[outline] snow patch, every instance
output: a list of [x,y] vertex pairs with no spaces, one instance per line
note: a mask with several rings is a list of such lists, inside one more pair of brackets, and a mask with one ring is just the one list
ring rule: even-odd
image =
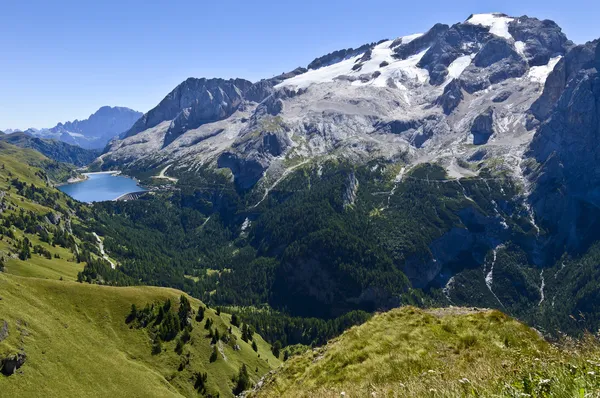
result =
[[513,38],[509,32],[508,27],[508,23],[512,22],[514,19],[502,15],[497,13],[492,13],[490,14],[475,14],[469,19],[466,22],[470,24],[483,26],[489,28],[489,32],[497,36],[502,37],[509,40]]
[[448,67],[448,80],[460,77],[464,70],[470,65],[473,58],[475,54],[471,55],[466,55],[459,57],[452,62]]
[[[418,63],[428,49],[411,56],[404,60],[398,60],[393,56],[394,52],[390,47],[393,41],[389,40],[376,45],[371,52],[371,59],[364,61],[359,69],[352,70],[364,54],[359,55],[319,69],[309,71],[286,80],[275,86],[277,88],[288,86],[294,86],[300,89],[304,89],[314,84],[333,82],[337,78],[344,76],[356,79],[360,76],[369,76],[376,72],[381,73],[377,78],[367,81],[356,80],[351,84],[358,86],[369,84],[379,87],[386,87],[389,78],[398,85],[403,87],[400,82],[409,79],[415,80],[422,84],[428,81],[429,75],[427,70],[417,67]],[[406,36],[411,40],[419,36]],[[379,66],[386,62],[386,66]]]
[[404,60],[391,61],[388,66],[381,69],[381,75],[371,82],[373,86],[380,87],[385,87],[388,85],[388,81],[391,81],[399,87],[405,87],[401,84],[408,79],[415,80],[422,84],[428,81],[429,77],[429,72],[425,69],[419,68],[417,65],[429,48]]
[[526,43],[521,41],[517,41],[513,44],[515,45],[515,49],[519,55],[520,54],[521,56],[525,56],[525,51]]
[[422,34],[424,33],[416,33],[418,34],[414,34],[401,37],[402,41],[401,42],[402,45],[407,44],[416,39],[424,35]]
[[563,56],[557,56],[549,60],[548,64],[540,66],[535,66],[531,67],[527,75],[530,80],[544,85],[548,76],[553,70],[556,65],[560,60]]

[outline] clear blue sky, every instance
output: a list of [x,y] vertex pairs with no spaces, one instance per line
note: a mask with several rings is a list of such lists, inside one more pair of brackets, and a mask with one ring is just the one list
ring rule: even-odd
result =
[[437,22],[450,24],[464,20],[472,13],[500,11],[515,16],[526,15],[556,20],[572,41],[579,43],[600,37],[600,1],[533,0],[468,1],[332,0],[248,0],[182,1],[84,0],[72,1],[50,0],[0,0],[0,130],[10,128],[51,127],[60,121],[86,118],[102,105],[125,106],[144,112],[156,105],[166,94],[187,77],[239,77],[256,80],[306,65],[314,58],[334,50],[387,38],[425,31]]

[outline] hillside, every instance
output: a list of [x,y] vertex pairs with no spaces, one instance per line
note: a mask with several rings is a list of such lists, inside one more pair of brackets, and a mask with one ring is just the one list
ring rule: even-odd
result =
[[291,358],[279,369],[265,378],[252,397],[393,397],[397,396],[418,397],[497,396],[570,397],[597,396],[600,386],[597,375],[600,365],[600,347],[596,341],[556,346],[544,341],[537,332],[497,311],[453,307],[445,309],[420,310],[410,306],[377,315],[365,324],[352,328],[325,346]]
[[72,145],[53,139],[44,139],[33,137],[25,133],[15,133],[7,135],[0,136],[0,139],[18,147],[34,149],[49,158],[58,162],[68,163],[77,166],[84,166],[92,162],[100,153],[100,151],[84,149],[78,146]]
[[[279,364],[270,351],[269,346],[257,335],[253,335],[259,351],[255,353],[250,344],[243,341],[238,327],[232,327],[240,351],[233,350],[233,343],[218,342],[219,356],[215,362],[208,362],[212,352],[211,340],[201,323],[194,321],[190,342],[185,345],[181,355],[175,352],[176,340],[162,344],[162,353],[153,356],[152,343],[146,330],[133,328],[125,322],[133,303],[141,308],[150,303],[157,303],[169,299],[178,304],[181,292],[172,289],[145,287],[121,288],[91,285],[72,282],[18,277],[0,273],[0,328],[5,320],[8,325],[8,337],[0,336],[0,358],[19,352],[27,354],[25,364],[12,376],[0,376],[0,390],[3,396],[43,396],[52,397],[75,396],[144,396],[148,397],[197,396],[194,386],[196,372],[207,372],[207,390],[215,396],[217,390],[221,397],[232,396],[233,378],[244,363],[248,366],[251,379],[255,382],[265,373]],[[230,327],[230,317],[223,313],[219,316],[212,309],[205,311],[205,317],[214,320],[214,325],[224,333]],[[197,310],[201,303],[191,298],[192,309]],[[189,361],[182,370],[178,370],[182,361]]]
[[[145,215],[128,205],[93,209],[106,224],[107,236],[120,235],[108,244],[125,265],[118,271],[145,283],[183,288],[216,305],[267,305],[294,316],[334,319],[354,310],[387,310],[403,304],[476,306],[499,309],[551,334],[560,331],[577,334],[600,327],[598,257],[600,197],[596,194],[598,158],[600,40],[575,46],[554,21],[496,13],[472,15],[452,25],[439,23],[420,33],[332,52],[288,73],[253,83],[242,79],[187,78],[118,140],[112,142],[93,165],[93,169],[118,169],[141,178],[170,176],[177,192],[148,199],[142,206],[153,210]],[[142,235],[153,235],[154,248],[139,247],[138,254],[151,252],[147,264],[138,264],[119,244],[137,245],[139,230],[127,224],[134,219],[148,227]],[[152,212],[166,207],[173,216],[168,224],[155,221]],[[194,236],[198,245],[178,241],[174,236]],[[251,293],[245,291],[247,277],[257,277]]]
[[50,128],[34,129],[33,128],[25,130],[26,134],[39,138],[59,140],[68,144],[79,146],[86,149],[99,150],[103,149],[109,141],[126,131],[143,115],[141,113],[125,107],[117,107],[103,106],[86,119],[70,121],[63,123],[59,123],[55,126]]
[[15,145],[5,142],[0,136],[0,155],[4,163],[5,169],[9,172],[15,172],[17,177],[22,176],[29,182],[35,182],[35,184],[44,186],[48,184],[53,184],[65,182],[70,178],[79,176],[74,165],[50,159],[34,149],[26,148],[21,148]]

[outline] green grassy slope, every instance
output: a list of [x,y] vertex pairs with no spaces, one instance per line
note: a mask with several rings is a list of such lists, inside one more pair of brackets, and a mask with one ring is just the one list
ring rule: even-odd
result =
[[600,391],[600,379],[597,375],[600,368],[600,349],[592,336],[585,342],[559,348],[545,341],[532,329],[497,311],[489,310],[480,311],[453,307],[446,309],[423,311],[410,306],[377,315],[365,324],[351,329],[325,346],[290,359],[274,374],[267,377],[262,388],[253,395],[259,397],[339,397],[343,391],[346,397],[427,397],[490,396],[569,397],[597,396]]
[[101,150],[88,150],[75,145],[71,145],[58,140],[48,139],[43,139],[31,136],[25,133],[20,132],[7,135],[0,136],[0,140],[4,141],[22,148],[30,148],[35,150],[56,161],[68,163],[78,166],[84,166],[90,163],[100,154]]
[[[54,226],[45,221],[38,221],[37,225],[51,231],[56,228],[65,228],[65,221],[68,217],[74,223],[81,222],[75,213],[86,209],[54,188],[51,184],[72,175],[73,168],[64,164],[52,161],[34,150],[20,148],[0,141],[0,208],[0,223],[13,231],[14,239],[4,233],[0,240],[0,256],[4,261],[6,272],[18,275],[55,279],[75,280],[78,272],[82,270],[84,264],[74,262],[72,251],[58,245],[52,245],[40,240],[39,230],[33,231],[26,231],[17,227],[9,221],[11,216],[43,217],[49,214],[58,214],[62,224]],[[28,238],[33,246],[39,245],[52,254],[49,260],[40,254],[34,254],[26,261],[21,261],[16,255],[19,243],[24,237]],[[36,192],[28,195],[16,188],[13,181],[18,181],[28,187],[34,186]]]
[[[237,352],[229,345],[219,343],[227,359],[220,354],[217,362],[209,363],[212,348],[203,326],[194,321],[191,343],[186,344],[182,356],[174,352],[175,342],[163,343],[163,352],[157,355],[151,354],[151,343],[147,331],[130,327],[124,322],[133,302],[139,307],[170,298],[175,304],[182,293],[173,289],[146,287],[121,288],[83,284],[72,282],[19,277],[0,273],[0,328],[3,320],[9,323],[9,337],[0,344],[0,356],[23,350],[27,356],[27,361],[17,374],[10,376],[0,376],[0,396],[47,397],[86,396],[141,397],[196,396],[193,377],[195,372],[208,372],[208,390],[220,393],[221,397],[232,396],[232,379],[243,363],[249,367],[251,379],[255,382],[268,371],[279,365],[279,361],[271,354],[269,345],[255,334],[259,353],[254,352],[250,345],[241,340],[239,328],[232,328],[241,349]],[[230,317],[226,314],[217,315],[210,309],[205,312],[223,332],[230,326]],[[181,371],[178,370],[181,360],[189,351],[191,363]],[[201,302],[191,298],[192,308],[197,309]]]

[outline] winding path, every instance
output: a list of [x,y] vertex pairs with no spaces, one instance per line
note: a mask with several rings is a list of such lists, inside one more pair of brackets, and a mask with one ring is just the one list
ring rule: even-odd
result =
[[153,176],[153,178],[161,179],[165,179],[170,181],[172,182],[176,182],[179,180],[176,178],[167,176],[166,174],[165,176],[166,171],[174,164],[169,164],[161,170],[158,176]]

